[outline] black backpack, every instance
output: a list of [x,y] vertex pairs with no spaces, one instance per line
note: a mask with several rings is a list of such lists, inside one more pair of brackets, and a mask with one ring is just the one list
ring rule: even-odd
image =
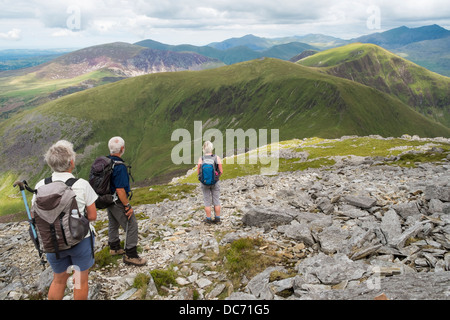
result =
[[[97,209],[104,209],[113,204],[114,203],[114,199],[110,186],[111,176],[113,172],[115,166],[119,164],[126,165],[123,161],[119,161],[113,160],[106,156],[103,156],[96,158],[92,165],[89,176],[89,182],[94,190],[99,196],[95,203]],[[133,179],[130,172],[131,166],[127,166],[129,176]]]

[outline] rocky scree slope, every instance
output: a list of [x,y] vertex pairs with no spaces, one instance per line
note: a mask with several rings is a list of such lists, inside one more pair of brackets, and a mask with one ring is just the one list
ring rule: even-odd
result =
[[[450,155],[447,150],[435,147],[436,138],[424,146],[441,155],[439,162],[419,163],[410,167],[397,166],[393,158],[352,156],[337,158],[333,166],[290,172],[282,172],[272,176],[253,175],[221,181],[222,224],[206,225],[201,221],[204,217],[202,196],[198,184],[193,194],[180,194],[178,200],[167,200],[154,204],[138,205],[135,209],[139,222],[139,244],[142,256],[148,259],[148,266],[142,267],[125,266],[119,259],[116,264],[93,268],[89,277],[91,299],[285,299],[374,299],[380,296],[390,299],[450,299]],[[51,271],[48,267],[44,272],[38,263],[37,254],[29,238],[26,222],[0,224],[0,299],[29,299],[44,294],[51,281]],[[256,262],[256,274],[248,274],[245,269],[236,280],[227,266],[230,256],[226,254],[232,245],[243,239],[257,240],[251,250]],[[107,214],[99,210],[96,244],[96,253],[107,247]],[[160,284],[151,276],[155,270],[169,270],[174,274],[172,283]],[[135,280],[143,275],[147,276],[145,286],[139,288],[133,287]],[[281,156],[288,157],[290,152],[286,149]],[[69,289],[65,299],[73,298]]]

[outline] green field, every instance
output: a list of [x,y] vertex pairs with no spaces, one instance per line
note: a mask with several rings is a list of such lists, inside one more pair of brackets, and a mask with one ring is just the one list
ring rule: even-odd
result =
[[[97,70],[77,77],[65,79],[44,79],[35,73],[28,73],[23,75],[10,77],[0,77],[0,105],[3,107],[0,109],[2,118],[9,117],[7,111],[12,108],[15,109],[16,106],[26,106],[29,108],[44,103],[61,95],[86,89],[87,85],[94,86],[100,85],[111,82],[111,79],[118,77],[108,70]],[[61,92],[65,89],[68,92]],[[103,79],[110,79],[106,81]],[[59,91],[62,93],[58,94]]]

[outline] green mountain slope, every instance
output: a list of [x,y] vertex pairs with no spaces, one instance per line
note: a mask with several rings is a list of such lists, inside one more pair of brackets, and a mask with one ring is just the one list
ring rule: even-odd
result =
[[163,73],[131,78],[71,95],[46,104],[1,123],[0,133],[5,140],[1,152],[9,156],[0,160],[0,171],[21,167],[20,163],[29,163],[32,156],[40,157],[42,150],[32,155],[33,148],[45,148],[56,139],[63,138],[74,140],[79,151],[92,151],[88,158],[106,152],[106,142],[112,135],[122,135],[128,141],[127,156],[136,166],[136,178],[140,180],[175,170],[167,157],[175,143],[170,141],[171,133],[178,128],[185,128],[192,132],[195,120],[213,123],[217,129],[235,128],[250,129],[275,128],[280,130],[280,140],[313,136],[328,138],[351,134],[361,135],[376,134],[387,136],[397,136],[405,133],[423,136],[449,136],[450,130],[423,117],[398,100],[366,86],[354,82],[323,74],[312,69],[275,59],[261,59],[220,68],[195,72]]
[[44,64],[35,67],[5,72],[0,73],[0,117],[5,118],[20,108],[30,108],[65,95],[126,78],[149,73],[188,70],[198,70],[211,67],[223,66],[221,62],[195,53],[173,52],[146,48],[126,43],[117,42],[81,49],[64,55]]
[[[225,135],[225,129],[279,129],[279,140],[317,136],[324,138],[333,138],[345,135],[362,135],[379,134],[385,136],[398,136],[405,134],[433,137],[440,136],[450,137],[450,129],[429,120],[398,100],[376,90],[354,82],[321,73],[313,69],[280,60],[266,58],[210,70],[152,74],[131,78],[70,95],[21,113],[0,123],[0,133],[2,140],[0,151],[5,156],[0,158],[0,189],[15,192],[10,186],[15,179],[26,179],[32,184],[51,173],[43,161],[43,155],[49,146],[59,139],[66,139],[73,142],[77,153],[77,176],[87,178],[90,165],[95,157],[108,153],[107,144],[110,137],[117,135],[123,136],[127,143],[124,158],[130,164],[136,181],[143,183],[168,181],[172,177],[183,174],[194,165],[195,159],[186,164],[174,165],[171,159],[171,151],[180,141],[170,141],[175,129],[187,129],[193,138],[194,121],[202,121],[204,133],[208,128],[218,128]],[[21,201],[16,195],[13,201],[17,207]]]
[[318,68],[325,73],[355,81],[377,89],[383,92],[393,95],[419,112],[445,125],[450,127],[450,78],[431,72],[380,47],[370,44],[353,43],[345,46],[324,51],[299,61],[301,65]]

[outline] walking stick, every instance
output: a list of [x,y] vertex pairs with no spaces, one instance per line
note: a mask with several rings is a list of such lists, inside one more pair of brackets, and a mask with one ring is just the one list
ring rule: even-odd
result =
[[128,233],[129,219],[127,219],[127,221],[125,233],[124,249],[126,253],[126,249],[127,241]]
[[43,252],[41,251],[38,237],[36,229],[34,222],[34,220],[31,216],[30,210],[27,201],[25,193],[25,189],[32,193],[36,193],[37,191],[30,188],[25,180],[21,181],[16,181],[13,185],[13,187],[19,186],[19,188],[21,192],[23,200],[26,210],[28,218],[29,226],[30,224],[29,230],[30,236],[34,244],[34,245],[38,251],[40,259],[40,263],[43,267],[44,271],[46,262],[44,258],[43,257]]

